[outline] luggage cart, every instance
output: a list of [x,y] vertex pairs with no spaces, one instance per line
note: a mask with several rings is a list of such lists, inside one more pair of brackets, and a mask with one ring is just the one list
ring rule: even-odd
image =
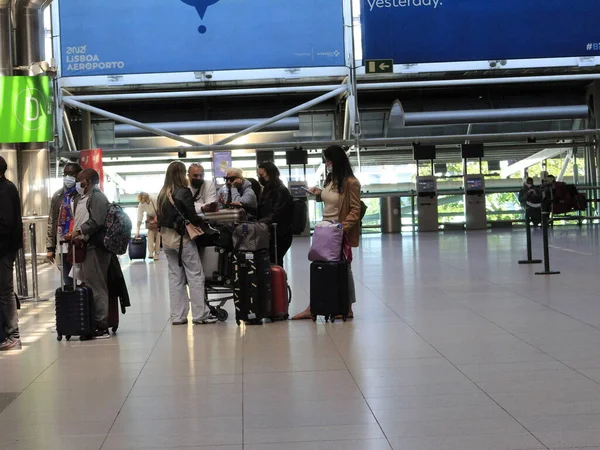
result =
[[231,267],[231,257],[230,252],[223,248],[215,247],[205,247],[200,250],[200,255],[205,275],[205,301],[211,312],[219,321],[223,322],[227,320],[229,315],[227,311],[223,308],[228,301],[233,300],[233,283]]

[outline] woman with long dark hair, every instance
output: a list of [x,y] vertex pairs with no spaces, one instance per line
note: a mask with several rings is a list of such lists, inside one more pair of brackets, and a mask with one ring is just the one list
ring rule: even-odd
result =
[[[352,259],[352,247],[359,247],[361,206],[360,193],[361,188],[360,183],[354,175],[349,159],[344,149],[338,146],[330,146],[323,153],[327,173],[323,189],[311,188],[310,192],[317,196],[317,201],[324,202],[323,213],[323,220],[332,220],[342,224],[344,232],[344,244],[343,253],[346,260],[351,263]],[[350,264],[349,265],[349,292],[351,305],[348,318],[353,318],[352,304],[356,302],[355,287]],[[295,320],[312,318],[310,306],[293,318]]]
[[270,255],[271,263],[283,266],[284,257],[291,246],[293,238],[292,228],[293,206],[293,199],[289,191],[280,179],[280,172],[273,162],[263,162],[258,167],[258,171],[259,181],[263,188],[258,204],[258,215],[259,221],[268,225],[277,224],[277,258],[275,258],[275,240],[271,231]]
[[192,195],[189,189],[186,167],[183,163],[177,161],[170,164],[167,170],[164,185],[158,197],[158,221],[164,249],[168,261],[171,314],[172,325],[184,325],[188,323],[188,315],[191,301],[193,324],[209,324],[217,322],[217,318],[213,316],[205,302],[205,278],[196,244],[190,240],[186,230],[186,221],[198,227],[203,224],[203,219],[197,215]]

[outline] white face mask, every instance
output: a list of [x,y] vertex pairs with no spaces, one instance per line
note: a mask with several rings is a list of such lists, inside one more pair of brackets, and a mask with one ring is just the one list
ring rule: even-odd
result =
[[79,195],[83,196],[85,193],[85,187],[84,189],[81,185],[81,182],[77,182],[75,186],[76,186],[76,190]]
[[76,178],[75,178],[71,176],[65,176],[63,179],[64,186],[66,189],[70,189],[75,186],[76,182]]

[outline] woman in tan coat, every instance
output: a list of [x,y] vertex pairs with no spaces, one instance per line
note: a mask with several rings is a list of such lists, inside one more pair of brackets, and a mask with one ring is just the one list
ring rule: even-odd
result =
[[[354,174],[345,151],[340,146],[331,146],[324,151],[324,156],[326,163],[327,175],[323,189],[311,188],[311,193],[317,196],[317,201],[324,202],[323,215],[323,220],[333,220],[342,224],[344,231],[344,256],[348,262],[352,262],[352,248],[359,246],[361,205],[360,196],[361,185]],[[355,287],[350,264],[349,267],[349,291],[351,307],[348,318],[353,318],[352,304],[356,302]],[[310,305],[302,312],[293,317],[293,320],[312,319]]]

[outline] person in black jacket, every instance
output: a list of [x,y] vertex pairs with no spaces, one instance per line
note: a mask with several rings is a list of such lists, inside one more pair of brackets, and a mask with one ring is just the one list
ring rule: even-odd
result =
[[18,319],[16,297],[14,293],[13,278],[14,265],[17,253],[23,246],[23,226],[21,212],[21,202],[17,189],[13,183],[6,179],[5,175],[8,168],[5,159],[0,156],[0,305],[4,318],[4,323],[0,323],[4,330],[6,337],[0,344],[0,351],[15,350],[21,349],[21,344],[18,325]]
[[169,268],[169,283],[172,325],[184,325],[188,323],[188,315],[191,303],[193,324],[211,324],[217,322],[217,318],[213,316],[205,302],[205,278],[197,246],[190,239],[186,231],[186,222],[198,227],[202,226],[203,220],[196,211],[192,194],[189,188],[186,168],[183,163],[177,161],[170,164],[167,170],[164,185],[158,197],[158,223]]
[[273,162],[263,162],[258,167],[258,171],[259,181],[264,188],[261,194],[258,205],[258,216],[259,222],[264,223],[268,225],[277,224],[277,258],[275,258],[275,241],[273,237],[273,232],[271,233],[270,254],[271,263],[283,266],[284,257],[291,246],[293,238],[292,226],[293,214],[293,199],[290,192],[280,179],[280,172]]
[[72,266],[67,257],[68,245],[59,243],[63,240],[63,237],[72,231],[71,225],[74,224],[74,213],[73,200],[77,196],[76,185],[78,175],[83,170],[79,164],[75,163],[69,163],[65,165],[63,173],[63,187],[54,194],[51,200],[50,210],[48,222],[46,243],[47,251],[47,258],[50,262],[54,262],[56,257],[57,252],[62,255],[61,259],[62,263],[60,268],[65,286],[73,286],[73,279],[69,276]]

